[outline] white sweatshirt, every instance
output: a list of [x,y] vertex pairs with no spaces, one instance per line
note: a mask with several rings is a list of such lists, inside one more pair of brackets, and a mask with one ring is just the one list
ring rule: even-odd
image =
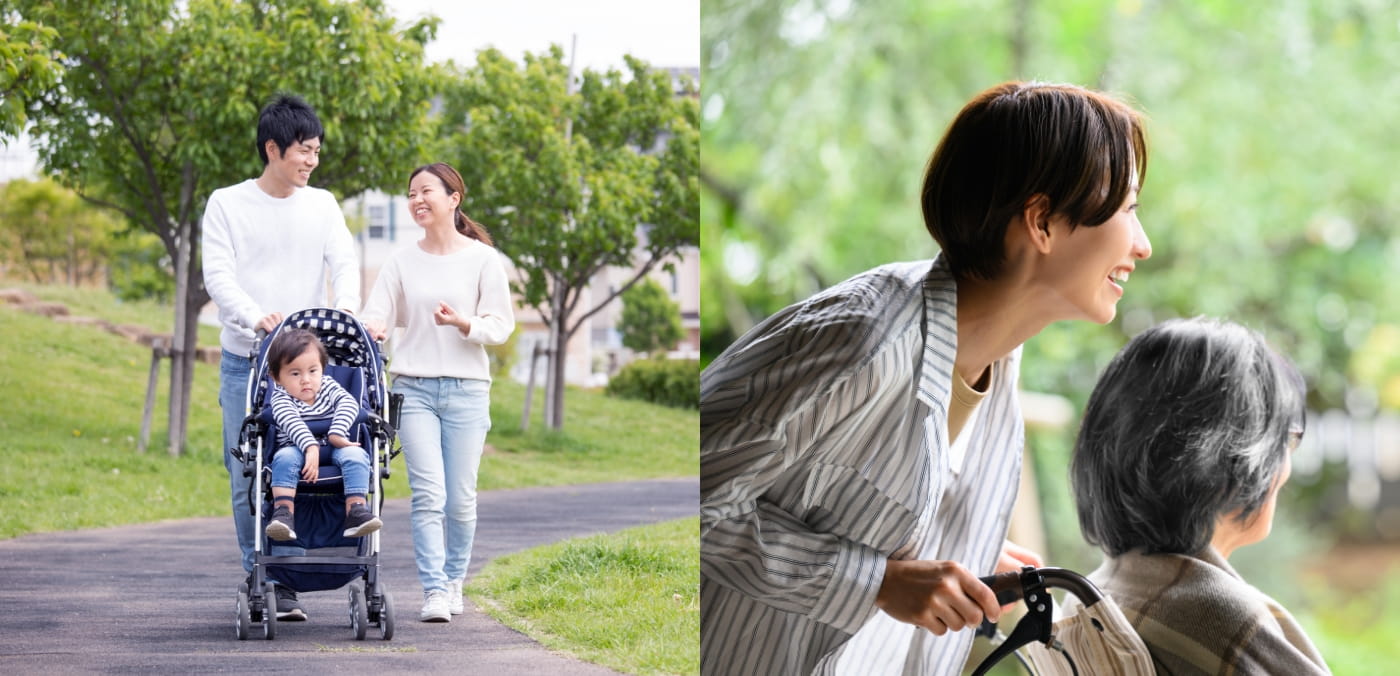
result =
[[360,278],[354,246],[340,207],[330,191],[304,186],[285,199],[269,196],[251,179],[213,192],[203,214],[202,256],[205,286],[219,309],[222,348],[244,357],[250,353],[255,338],[254,329],[259,319],[276,311],[285,315],[301,309],[327,306],[326,269],[330,270],[334,307],[352,311],[360,305]]
[[[416,242],[395,250],[381,269],[368,301],[360,314],[361,320],[381,322],[390,329],[397,327],[404,329],[394,338],[388,370],[391,374],[418,377],[446,377],[492,381],[484,345],[504,344],[514,330],[513,302],[502,258],[495,248],[472,239],[467,247],[449,255],[436,255],[424,252]],[[440,300],[471,321],[470,334],[465,336],[455,327],[435,324],[433,316]]]

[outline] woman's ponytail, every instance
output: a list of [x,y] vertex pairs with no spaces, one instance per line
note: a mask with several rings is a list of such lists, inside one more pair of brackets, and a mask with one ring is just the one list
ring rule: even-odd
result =
[[483,226],[470,218],[459,208],[456,213],[455,221],[456,229],[462,234],[482,242],[485,244],[493,246],[493,242],[489,234]]

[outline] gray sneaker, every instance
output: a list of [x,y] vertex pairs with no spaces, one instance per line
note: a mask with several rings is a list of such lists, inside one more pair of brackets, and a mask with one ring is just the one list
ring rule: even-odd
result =
[[297,536],[294,530],[294,517],[292,513],[284,504],[275,508],[265,529],[268,537],[273,540],[282,541],[294,540]]
[[343,523],[343,537],[351,538],[364,536],[379,530],[383,523],[364,503],[358,503],[351,507]]
[[424,602],[420,615],[420,621],[427,622],[451,622],[451,616],[447,591],[434,589],[424,593]]
[[296,592],[284,586],[276,584],[277,609],[276,607],[278,621],[303,621],[307,620],[307,615],[297,599]]

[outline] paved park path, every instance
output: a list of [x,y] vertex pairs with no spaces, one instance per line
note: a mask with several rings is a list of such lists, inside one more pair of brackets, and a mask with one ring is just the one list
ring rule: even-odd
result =
[[[508,675],[611,674],[616,672],[549,651],[527,637],[497,623],[467,600],[466,613],[445,624],[417,622],[422,597],[412,554],[408,499],[394,499],[385,503],[380,559],[382,579],[395,598],[396,636],[384,642],[372,626],[365,641],[354,641],[349,622],[347,596],[344,589],[300,595],[310,621],[279,623],[275,640],[265,641],[255,625],[248,640],[237,641],[234,630],[234,597],[243,573],[238,564],[231,517],[199,518],[93,530],[30,535],[0,542],[0,674],[124,673],[128,674],[255,673],[358,673],[362,674],[435,673]],[[482,492],[479,503],[479,522],[471,573],[496,556],[573,537],[698,515],[698,478]]]

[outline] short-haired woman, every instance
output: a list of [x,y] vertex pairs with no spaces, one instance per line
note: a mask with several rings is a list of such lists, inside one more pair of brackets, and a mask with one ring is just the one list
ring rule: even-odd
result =
[[1081,527],[1087,540],[1103,549],[1107,560],[1090,578],[1115,599],[1146,643],[1160,674],[1307,674],[1330,673],[1319,653],[1291,615],[1275,601],[1243,580],[1226,560],[1236,548],[1261,541],[1270,531],[1278,493],[1291,471],[1290,455],[1303,434],[1305,385],[1291,363],[1270,349],[1258,333],[1226,321],[1199,318],[1164,322],[1133,338],[1105,369],[1088,402],[1072,461],[1071,476]]
[[1111,321],[1131,271],[1152,252],[1135,207],[1148,156],[1140,115],[1123,101],[1076,86],[1013,81],[989,88],[965,104],[929,161],[921,192],[925,226],[941,250],[936,259],[877,267],[772,315],[726,349],[701,374],[701,661],[703,674],[961,673],[974,637],[969,628],[1001,613],[994,594],[976,576],[1040,563],[1039,556],[1004,540],[1018,483],[1024,436],[1017,392],[1022,343],[1058,320]]

